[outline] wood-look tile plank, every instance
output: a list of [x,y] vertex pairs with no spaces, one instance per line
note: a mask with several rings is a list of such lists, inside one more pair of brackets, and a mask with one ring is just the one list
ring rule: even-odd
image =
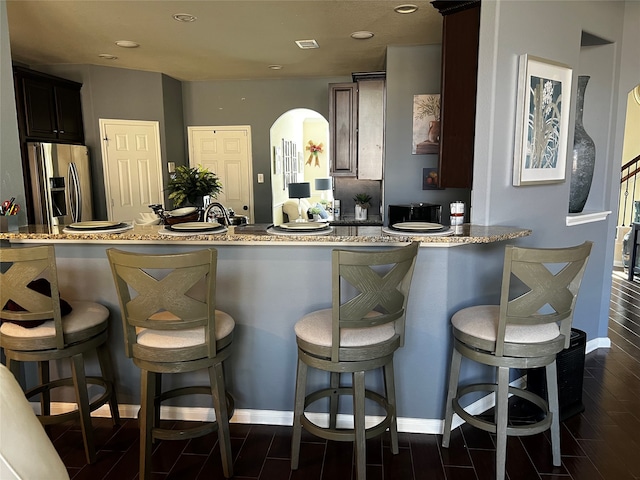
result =
[[385,449],[383,453],[383,461],[381,466],[384,473],[384,478],[395,478],[402,479],[406,478],[408,479],[413,478],[413,468],[411,450],[408,448],[400,448],[397,455],[392,454],[390,449]]
[[608,441],[604,440],[578,440],[587,455],[596,468],[605,479],[626,480],[635,480],[632,474],[621,460],[615,449],[610,446]]
[[288,480],[291,474],[290,465],[290,459],[274,458],[267,458],[265,462],[261,473],[258,480]]
[[468,449],[466,448],[463,435],[460,428],[457,428],[452,431],[448,448],[442,448],[441,451],[443,465],[462,466],[466,466],[471,467],[472,465]]
[[256,425],[251,428],[239,453],[235,463],[234,470],[236,476],[241,477],[243,476],[256,478],[259,477],[261,470],[274,435],[273,427],[260,425]]
[[429,435],[413,434],[409,437],[412,456],[414,480],[445,480],[444,469],[441,462],[440,451],[441,436],[437,435]]
[[350,442],[327,441],[326,445],[326,449],[324,457],[322,477],[323,480],[350,480],[355,469],[354,460],[354,445]]
[[291,454],[292,431],[292,427],[284,426],[276,426],[273,439],[267,455],[268,458],[281,459],[285,459],[290,460]]
[[587,456],[578,457],[572,456],[563,456],[563,464],[571,476],[572,480],[605,480],[593,463]]
[[167,475],[166,480],[180,480],[196,478],[203,467],[207,459],[207,455],[184,454],[180,456],[173,467]]
[[[191,477],[197,480],[221,480],[225,479],[223,472],[221,457],[218,442],[207,457],[197,477]],[[231,450],[234,456],[240,451],[244,442],[244,438],[231,437]],[[235,461],[234,463],[234,470],[235,468]]]
[[125,453],[103,450],[97,452],[96,458],[96,462],[90,465],[86,465],[76,473],[73,477],[74,480],[93,480],[97,478],[100,479],[105,478],[108,474],[121,459]]
[[323,462],[325,454],[326,444],[318,443],[314,443],[302,442],[300,449],[300,454],[299,469],[292,471],[290,480],[320,480],[323,469]]
[[158,446],[154,450],[152,456],[152,472],[169,473],[180,457],[188,443],[188,440],[165,440],[158,442]]
[[[552,445],[549,438],[543,433],[535,435],[524,437],[520,437],[520,441],[524,450],[534,467],[536,472],[540,474],[559,475],[569,475],[564,465],[557,467],[553,465]],[[562,439],[561,434],[561,453],[566,456],[568,450]],[[513,459],[508,459],[508,465],[516,465],[520,457]]]

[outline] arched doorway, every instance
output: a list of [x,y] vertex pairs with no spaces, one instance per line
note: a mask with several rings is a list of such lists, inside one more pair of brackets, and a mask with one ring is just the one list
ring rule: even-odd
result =
[[[329,123],[320,113],[309,109],[300,108],[290,110],[282,114],[273,124],[270,130],[271,157],[272,213],[273,223],[277,225],[283,222],[282,205],[289,200],[287,187],[288,183],[307,182],[311,183],[311,199],[321,198],[324,194],[315,190],[315,179],[330,177],[329,148]],[[309,159],[311,153],[307,148],[310,143],[316,146],[322,145],[321,152]]]

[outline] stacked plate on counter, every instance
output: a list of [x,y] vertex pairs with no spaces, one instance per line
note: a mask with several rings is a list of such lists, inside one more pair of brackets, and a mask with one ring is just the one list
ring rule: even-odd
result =
[[438,223],[420,222],[402,222],[400,223],[395,223],[387,228],[383,228],[383,232],[390,234],[414,236],[419,235],[451,235],[454,231],[449,227]]
[[224,233],[228,230],[226,227],[216,222],[185,222],[181,223],[177,223],[172,225],[165,225],[164,228],[159,231],[159,234],[174,236],[182,236],[203,235]]
[[133,225],[129,223],[113,221],[84,221],[80,222],[76,222],[66,226],[63,230],[64,233],[71,234],[111,234],[120,233],[132,229]]
[[328,222],[287,222],[289,223],[284,223],[277,226],[273,226],[267,229],[267,233],[278,235],[321,235],[331,233],[332,228]]

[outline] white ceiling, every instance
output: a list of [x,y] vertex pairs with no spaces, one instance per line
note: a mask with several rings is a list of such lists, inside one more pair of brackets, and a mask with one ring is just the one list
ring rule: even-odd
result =
[[[441,43],[442,17],[429,1],[346,0],[130,0],[6,0],[12,57],[13,61],[31,66],[57,64],[90,64],[159,72],[184,81],[232,79],[339,76],[353,73],[384,70],[387,45],[420,45]],[[410,2],[419,7],[416,13],[403,15],[394,12],[393,7]],[[301,50],[294,41],[315,39],[321,48],[312,50]],[[372,31],[376,36],[368,40],[353,40],[349,34],[362,30]],[[188,13],[198,18],[194,23],[181,23],[171,17],[177,13]],[[126,49],[114,45],[117,40],[131,40],[140,44],[140,48]],[[99,59],[98,54],[111,54],[117,56],[116,60]],[[282,64],[282,70],[269,70],[271,64]]]

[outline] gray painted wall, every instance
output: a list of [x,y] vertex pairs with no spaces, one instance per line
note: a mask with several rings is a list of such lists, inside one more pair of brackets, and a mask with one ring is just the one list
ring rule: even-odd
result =
[[[14,196],[18,205],[25,206],[25,196],[23,180],[16,113],[12,66],[9,42],[9,34],[5,0],[0,0],[0,122],[2,126],[0,130],[0,203]],[[10,227],[14,228],[27,223],[26,214],[26,209],[22,209],[14,218],[10,218]]]

